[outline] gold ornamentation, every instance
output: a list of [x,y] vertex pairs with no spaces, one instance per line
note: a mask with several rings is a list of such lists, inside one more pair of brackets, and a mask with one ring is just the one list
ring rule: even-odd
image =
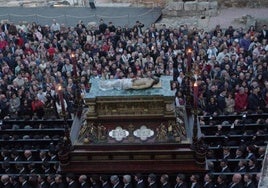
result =
[[168,134],[167,136],[168,131],[166,126],[162,123],[161,123],[159,127],[156,128],[157,135],[156,136],[156,140],[159,142],[166,142],[168,137],[167,138]]

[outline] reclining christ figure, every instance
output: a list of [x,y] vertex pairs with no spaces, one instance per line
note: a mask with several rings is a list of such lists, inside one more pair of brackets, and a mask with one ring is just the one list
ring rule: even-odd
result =
[[129,78],[119,79],[101,80],[99,84],[99,88],[104,91],[116,89],[117,90],[121,90],[136,89],[136,90],[140,89],[144,89],[151,88],[151,87],[159,82],[159,78],[155,77],[153,78],[143,78],[131,79]]

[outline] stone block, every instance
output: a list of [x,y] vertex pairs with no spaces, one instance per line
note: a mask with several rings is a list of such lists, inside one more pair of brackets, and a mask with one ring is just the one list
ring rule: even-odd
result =
[[162,14],[165,16],[175,17],[178,16],[178,11],[174,10],[170,10],[164,9],[166,10],[162,10]]
[[213,16],[217,16],[218,14],[218,10],[216,9],[210,9],[206,11],[205,12],[206,17],[207,16],[211,16],[209,17]]
[[210,5],[210,3],[208,2],[199,2],[197,5],[197,10],[202,10],[200,11],[207,10],[208,10]]
[[218,2],[216,1],[212,1],[214,2],[210,2],[209,5],[209,9],[218,9]]
[[197,2],[185,2],[184,5],[184,10],[187,11],[196,11],[197,9]]
[[183,10],[183,2],[170,2],[168,5],[168,9],[171,10],[179,10],[179,11]]

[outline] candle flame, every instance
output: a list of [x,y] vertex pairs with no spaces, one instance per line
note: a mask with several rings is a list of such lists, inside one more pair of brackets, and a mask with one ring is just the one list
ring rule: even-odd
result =
[[190,47],[187,51],[188,54],[192,53],[192,49]]
[[198,85],[196,81],[194,84],[194,87],[197,87]]
[[73,53],[71,53],[71,58],[74,58],[75,56],[75,54]]
[[58,87],[59,92],[60,91],[62,90],[62,86],[60,84]]

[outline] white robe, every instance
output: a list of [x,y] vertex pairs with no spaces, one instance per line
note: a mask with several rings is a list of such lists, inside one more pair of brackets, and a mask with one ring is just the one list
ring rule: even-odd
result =
[[99,86],[100,90],[104,91],[116,89],[117,90],[122,90],[131,89],[132,87],[132,79],[114,79],[110,80],[101,80],[99,84]]

